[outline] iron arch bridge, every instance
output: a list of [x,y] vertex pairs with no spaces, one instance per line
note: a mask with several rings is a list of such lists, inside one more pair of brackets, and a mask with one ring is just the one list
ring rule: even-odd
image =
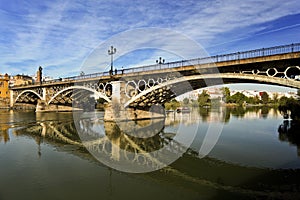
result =
[[76,101],[80,100],[85,102],[87,98],[102,99],[108,103],[117,102],[122,106],[142,110],[150,107],[155,104],[161,104],[177,96],[190,91],[204,87],[209,86],[231,83],[259,83],[284,86],[294,88],[300,88],[300,43],[281,46],[259,49],[248,51],[202,58],[145,66],[120,70],[116,70],[114,75],[108,72],[104,72],[72,77],[24,86],[11,87],[11,108],[16,103],[25,103],[38,104],[42,101],[45,106],[58,105],[65,105],[69,106]]

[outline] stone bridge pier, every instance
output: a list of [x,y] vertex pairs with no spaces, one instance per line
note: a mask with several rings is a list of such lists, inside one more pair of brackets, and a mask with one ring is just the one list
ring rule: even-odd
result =
[[[105,110],[104,121],[119,121],[138,120],[147,119],[164,118],[165,114],[164,107],[161,105],[154,102],[149,102],[147,106],[139,106],[132,104],[127,105],[128,101],[136,95],[136,88],[124,81],[111,81],[112,88],[111,101],[106,103],[104,108]],[[131,94],[133,97],[129,98],[128,94]]]

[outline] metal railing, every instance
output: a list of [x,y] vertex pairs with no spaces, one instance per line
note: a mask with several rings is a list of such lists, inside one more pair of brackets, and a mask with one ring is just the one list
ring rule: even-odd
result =
[[[268,56],[283,54],[296,52],[300,52],[300,43],[295,43],[297,44],[292,44],[259,49],[233,53],[220,55],[215,55],[215,56],[199,58],[187,60],[183,60],[174,62],[170,62],[161,64],[147,65],[139,67],[130,68],[119,70],[117,70],[117,74],[125,74],[143,72],[155,70],[175,68],[192,65],[197,65],[213,63],[231,61],[245,59],[261,57]],[[110,75],[111,74],[107,71],[102,72],[84,75],[75,76],[71,77],[56,79],[49,81],[42,82],[45,83],[64,82],[69,81],[84,80],[82,79],[96,78]]]

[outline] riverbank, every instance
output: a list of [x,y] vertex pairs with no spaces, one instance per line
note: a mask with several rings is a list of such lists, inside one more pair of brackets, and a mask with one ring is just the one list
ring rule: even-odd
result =
[[277,107],[280,105],[278,104],[245,104],[241,105],[236,103],[225,103],[220,106],[231,107]]

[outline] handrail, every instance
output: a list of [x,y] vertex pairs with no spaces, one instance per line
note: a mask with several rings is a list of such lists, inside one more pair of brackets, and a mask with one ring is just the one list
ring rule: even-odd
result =
[[[237,60],[253,58],[260,57],[276,55],[296,52],[300,52],[300,42],[295,44],[284,45],[278,46],[258,49],[232,53],[212,56],[210,57],[195,58],[195,59],[177,61],[160,64],[147,65],[143,66],[130,68],[120,70],[116,70],[118,74],[124,74],[142,72],[163,69],[167,69],[181,67],[191,65],[207,64],[211,63],[222,62]],[[105,72],[101,72],[90,74],[75,76],[71,77],[61,78],[43,82],[43,83],[47,83],[62,82],[80,80],[84,79],[95,78],[104,76],[108,76],[111,74],[107,71],[103,71]],[[34,84],[39,84],[38,82]]]

